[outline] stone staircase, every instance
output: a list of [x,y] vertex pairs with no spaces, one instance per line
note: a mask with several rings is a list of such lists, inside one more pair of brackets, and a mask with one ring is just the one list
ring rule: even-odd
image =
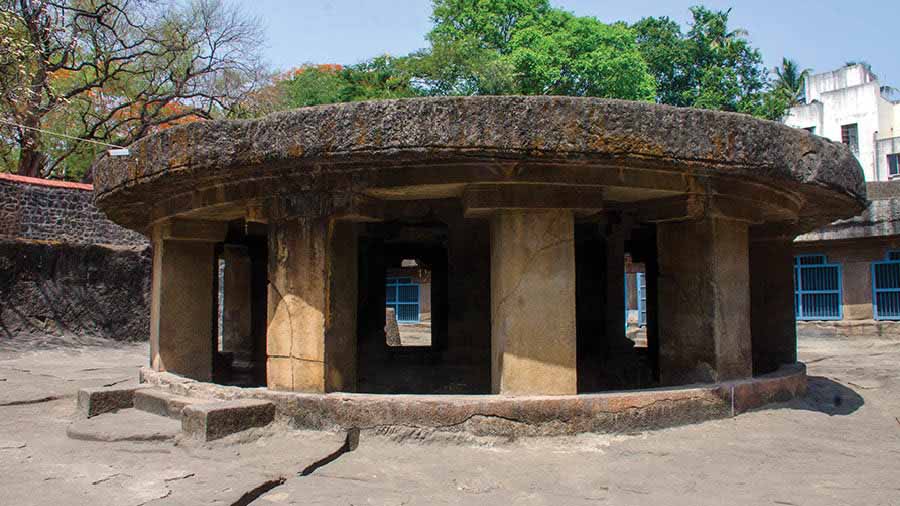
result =
[[[138,412],[180,421],[181,431],[184,437],[202,441],[210,441],[253,428],[268,426],[275,419],[275,405],[269,401],[245,399],[235,400],[202,399],[178,395],[159,387],[140,385],[141,386],[88,388],[79,390],[77,397],[77,409],[82,421],[80,426],[70,430],[70,436],[86,435],[84,420],[111,413],[128,412],[122,421],[142,416]],[[116,421],[107,417],[105,424],[115,427]]]

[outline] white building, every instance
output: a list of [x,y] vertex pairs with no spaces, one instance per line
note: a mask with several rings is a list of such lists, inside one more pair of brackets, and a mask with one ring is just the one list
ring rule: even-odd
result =
[[848,144],[859,160],[864,170],[866,181],[884,181],[900,177],[900,102],[887,99],[876,76],[863,66],[856,64],[833,71],[810,76],[805,83],[805,104],[790,109],[784,120],[787,125],[808,130],[837,142]]

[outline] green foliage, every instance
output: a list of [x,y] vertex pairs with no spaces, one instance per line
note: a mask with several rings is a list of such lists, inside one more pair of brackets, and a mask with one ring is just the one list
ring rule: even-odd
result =
[[[414,97],[420,94],[410,85],[410,78],[405,69],[405,60],[383,55],[353,66],[345,67],[338,65],[305,65],[276,80],[274,92],[277,96],[275,110],[291,109],[329,103],[346,102],[375,99],[388,99]],[[252,116],[271,112],[260,107],[249,106],[250,111],[243,116]],[[256,98],[271,100],[271,90]]]
[[636,31],[639,48],[657,82],[657,101],[666,104],[746,113],[773,119],[780,117],[784,110],[778,111],[783,104],[780,96],[769,96],[772,92],[768,72],[763,65],[761,53],[748,42],[745,30],[728,28],[730,10],[714,11],[701,6],[694,6],[691,10],[693,20],[687,33],[683,33],[679,25],[666,17],[648,17],[637,22],[632,28]]
[[609,97],[648,100],[654,97],[654,82],[636,46],[634,33],[623,24],[607,25],[591,17],[579,17],[565,11],[553,8],[545,0],[435,0],[434,5],[434,29],[427,35],[432,47],[413,56],[410,69],[415,81],[425,93],[436,95],[513,94],[544,94]]

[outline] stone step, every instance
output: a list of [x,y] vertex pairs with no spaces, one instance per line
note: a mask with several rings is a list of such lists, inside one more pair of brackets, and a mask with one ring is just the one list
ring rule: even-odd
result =
[[134,408],[154,414],[179,420],[182,418],[182,412],[185,407],[197,403],[210,402],[209,400],[192,398],[178,395],[162,390],[150,388],[135,391],[133,401]]
[[88,388],[83,388],[78,391],[77,396],[77,409],[81,416],[85,418],[90,418],[104,413],[113,412],[123,409],[132,408],[135,393],[149,387],[143,385],[136,386],[123,386]]
[[274,420],[275,406],[272,402],[260,400],[244,399],[242,400],[207,402],[188,405],[183,410],[182,421],[182,431],[185,436],[203,441],[210,441],[249,429],[266,426]]

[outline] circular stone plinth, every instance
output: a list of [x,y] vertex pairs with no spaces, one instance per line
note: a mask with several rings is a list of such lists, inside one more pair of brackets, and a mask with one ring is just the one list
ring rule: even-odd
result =
[[601,200],[608,205],[640,205],[643,201],[684,194],[725,195],[751,202],[750,207],[769,206],[761,221],[800,221],[804,230],[859,213],[865,200],[864,178],[858,162],[847,147],[797,129],[744,115],[617,100],[543,96],[535,97],[465,97],[414,99],[333,104],[273,114],[260,119],[198,122],[172,128],[132,143],[129,157],[102,157],[94,166],[94,186],[98,205],[113,221],[141,231],[155,221],[177,216],[224,220],[245,217],[247,206],[285,195],[296,200],[290,205],[322,208],[315,195],[341,193],[387,199],[443,198],[457,196],[466,185],[482,183],[514,183],[564,185],[570,188],[603,189]]
[[567,435],[590,432],[624,432],[662,428],[713,419],[727,418],[772,402],[782,402],[805,394],[807,385],[805,364],[797,363],[751,379],[716,384],[568,396],[537,396],[517,397],[494,395],[393,395],[336,393],[326,394],[310,394],[274,391],[263,388],[239,388],[200,382],[143,368],[140,381],[168,388],[180,395],[225,399],[251,398],[272,401],[276,406],[276,417],[291,421],[295,427],[324,430],[358,428],[364,430],[395,433],[399,430],[440,433],[464,433],[480,436],[497,436],[506,437]]

